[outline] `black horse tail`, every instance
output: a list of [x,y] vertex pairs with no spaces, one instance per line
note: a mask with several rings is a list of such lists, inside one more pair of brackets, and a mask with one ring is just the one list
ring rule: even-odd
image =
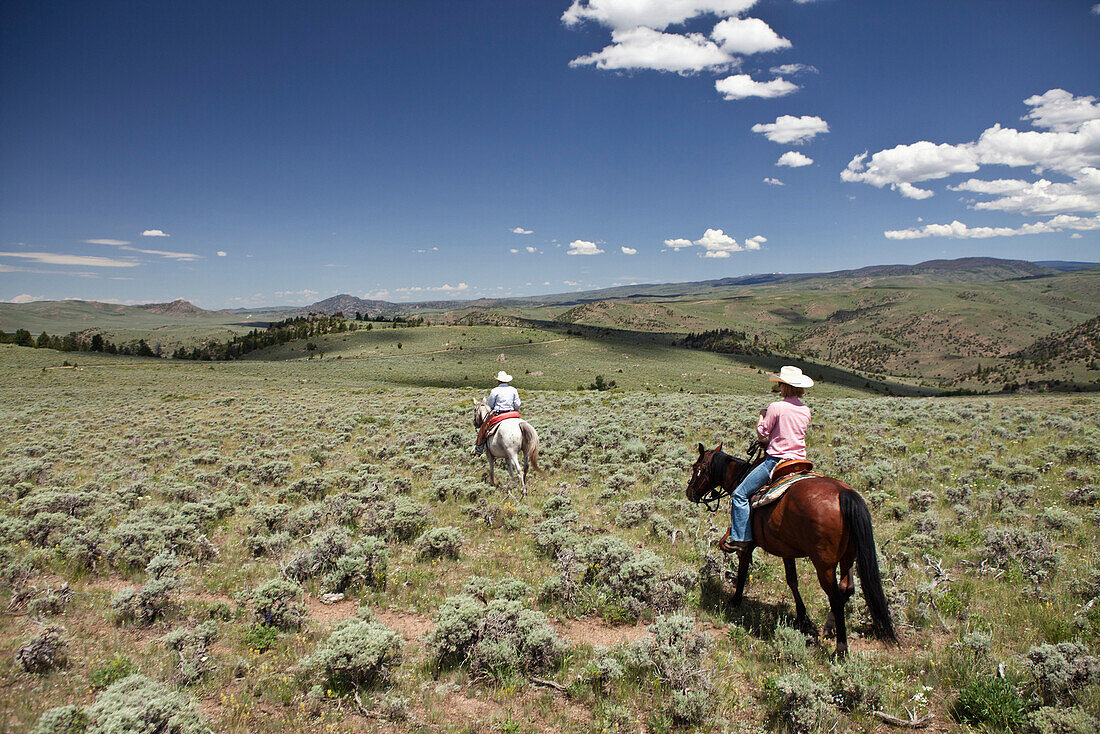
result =
[[873,624],[877,633],[882,638],[897,644],[897,639],[882,584],[872,526],[870,513],[862,497],[855,490],[845,489],[839,493],[840,512],[844,521],[851,533],[855,546],[857,564],[864,598],[871,615]]

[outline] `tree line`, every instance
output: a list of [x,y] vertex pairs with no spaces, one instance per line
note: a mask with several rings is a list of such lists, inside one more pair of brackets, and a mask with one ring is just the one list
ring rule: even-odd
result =
[[159,344],[155,350],[142,339],[135,343],[119,345],[104,338],[102,334],[96,333],[90,336],[73,331],[63,336],[51,335],[44,331],[36,338],[26,329],[19,329],[10,335],[0,330],[0,343],[7,343],[26,347],[55,350],[65,352],[95,352],[133,356],[154,357],[161,356]]
[[771,353],[768,343],[757,334],[750,336],[747,332],[723,328],[697,333],[692,332],[679,341],[679,346],[689,348],[715,352],[746,355],[767,355]]
[[[273,323],[262,329],[255,329],[244,335],[235,336],[224,342],[212,341],[190,349],[182,346],[171,355],[175,359],[183,359],[216,361],[238,359],[248,353],[297,340],[306,339],[331,333],[341,333],[373,329],[372,322],[392,322],[394,328],[421,326],[424,322],[423,317],[405,317],[395,316],[391,321],[379,316],[368,321],[357,311],[355,320],[348,321],[340,311],[332,315],[317,314],[295,317]],[[317,348],[311,341],[307,347],[311,353]]]
[[[289,318],[229,339],[223,342],[211,340],[194,347],[181,346],[169,355],[174,359],[215,361],[238,359],[247,353],[301,339],[308,339],[320,335],[372,329],[374,323],[392,323],[392,328],[405,328],[421,326],[426,322],[422,316],[406,317],[398,316],[388,319],[382,316],[369,318],[357,312],[355,320],[348,320],[339,312],[332,315],[314,314]],[[115,344],[99,333],[92,334],[75,332],[62,336],[49,334],[44,331],[36,338],[26,329],[19,329],[10,334],[0,331],[0,344],[7,343],[26,347],[51,349],[64,352],[90,352],[147,357],[164,357],[160,344],[152,347],[143,339],[127,344]]]

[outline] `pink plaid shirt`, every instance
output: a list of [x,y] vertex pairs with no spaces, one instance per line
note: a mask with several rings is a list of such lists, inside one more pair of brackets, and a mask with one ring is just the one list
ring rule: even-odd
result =
[[806,459],[805,435],[810,423],[811,415],[810,409],[796,397],[790,397],[770,404],[765,413],[759,420],[756,428],[758,436],[762,439],[770,439],[766,449],[767,454],[779,459]]

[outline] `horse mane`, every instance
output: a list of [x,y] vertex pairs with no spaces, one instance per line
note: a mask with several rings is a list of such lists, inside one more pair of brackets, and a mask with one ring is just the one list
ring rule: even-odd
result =
[[745,460],[728,454],[723,451],[716,451],[712,456],[710,463],[710,478],[713,486],[724,487],[723,481],[727,474],[728,469],[730,462],[736,462],[743,465],[748,463]]

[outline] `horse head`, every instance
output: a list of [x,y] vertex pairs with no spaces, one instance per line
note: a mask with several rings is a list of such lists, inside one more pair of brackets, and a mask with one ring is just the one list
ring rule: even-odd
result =
[[489,416],[490,410],[486,402],[478,399],[473,399],[474,412],[473,417],[473,424],[475,428],[480,428],[487,418]]
[[708,492],[717,486],[719,480],[713,476],[711,464],[715,455],[721,453],[723,444],[719,443],[717,447],[711,450],[706,450],[701,442],[698,446],[699,457],[692,466],[692,473],[686,489],[687,500],[698,503]]

